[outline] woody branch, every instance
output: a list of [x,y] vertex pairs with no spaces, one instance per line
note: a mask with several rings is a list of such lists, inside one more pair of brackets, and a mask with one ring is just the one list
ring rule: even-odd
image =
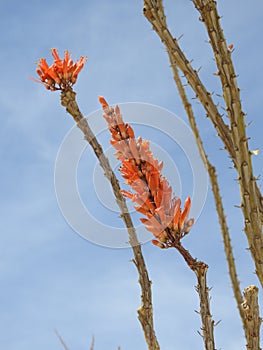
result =
[[228,266],[228,269],[234,294],[241,319],[243,324],[243,328],[245,329],[245,323],[244,314],[242,306],[243,300],[239,282],[237,276],[237,272],[231,240],[227,223],[221,195],[215,166],[211,164],[206,152],[199,132],[191,103],[190,103],[180,77],[178,69],[172,55],[168,52],[172,70],[173,70],[174,78],[180,96],[186,112],[188,117],[189,123],[194,135],[199,151],[200,156],[206,168],[209,175],[211,185],[217,212],[222,234],[226,258]]
[[[244,218],[245,228],[250,250],[255,264],[257,275],[263,287],[263,242],[262,225],[263,199],[252,170],[251,157],[247,143],[248,139],[245,133],[244,114],[241,109],[239,93],[236,83],[236,76],[232,66],[226,62],[230,62],[230,53],[226,45],[219,22],[219,17],[215,11],[216,2],[212,1],[195,1],[195,4],[199,3],[202,16],[208,28],[208,33],[212,39],[210,43],[214,43],[214,50],[219,68],[219,77],[222,73],[222,82],[227,109],[229,114],[232,119],[230,127],[223,121],[222,116],[212,98],[211,93],[208,92],[199,77],[197,71],[193,69],[180,47],[177,40],[173,37],[167,26],[162,1],[160,0],[144,0],[144,14],[164,44],[168,52],[173,58],[177,66],[182,72],[206,111],[225,146],[238,172],[239,178],[241,197],[242,202],[241,206]],[[221,53],[223,58],[228,58],[221,61],[220,57]],[[212,19],[209,23],[210,15]]]
[[202,20],[206,27],[210,42],[218,69],[218,74],[220,79],[227,112],[230,122],[230,127],[235,153],[234,164],[239,176],[239,184],[242,203],[241,208],[243,213],[245,225],[245,230],[248,240],[250,249],[256,265],[256,272],[263,287],[263,238],[262,225],[263,219],[262,202],[263,198],[257,187],[252,165],[251,153],[248,146],[248,138],[246,133],[245,114],[242,109],[240,94],[240,90],[237,84],[237,77],[232,60],[232,50],[227,44],[220,22],[220,17],[218,13],[216,1],[212,0],[193,0],[196,8],[200,13]]

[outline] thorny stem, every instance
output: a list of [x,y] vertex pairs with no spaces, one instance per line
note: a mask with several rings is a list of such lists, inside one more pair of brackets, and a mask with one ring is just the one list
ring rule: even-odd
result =
[[171,52],[178,67],[183,73],[192,88],[195,92],[197,97],[203,105],[207,113],[210,117],[219,135],[222,136],[225,141],[226,147],[230,154],[234,157],[234,150],[229,128],[223,121],[222,117],[212,99],[211,93],[207,91],[200,79],[196,70],[193,69],[190,62],[186,58],[177,41],[170,32],[166,24],[164,11],[161,0],[144,0],[144,15],[153,26],[153,28],[156,32],[165,46],[167,51]]
[[263,199],[252,171],[251,156],[247,143],[248,139],[245,133],[244,114],[241,108],[239,92],[236,83],[236,75],[234,71],[229,52],[226,45],[219,22],[219,17],[216,11],[216,2],[211,0],[206,0],[194,1],[206,24],[219,69],[219,75],[221,79],[228,113],[230,118],[231,128],[224,122],[209,92],[208,92],[200,79],[196,70],[194,70],[182,51],[177,41],[172,35],[168,29],[165,18],[163,6],[161,0],[144,0],[144,14],[151,24],[165,46],[170,55],[172,55],[177,67],[182,71],[207,113],[218,133],[234,163],[239,175],[240,188],[242,201],[241,205],[245,223],[245,230],[248,240],[250,249],[256,268],[256,272],[263,287],[263,241],[262,228],[263,206]]
[[238,279],[237,274],[234,256],[229,231],[227,224],[222,200],[216,172],[216,168],[211,164],[205,151],[201,137],[196,123],[196,119],[193,111],[192,106],[187,97],[186,92],[184,88],[175,62],[172,55],[168,52],[170,61],[178,91],[187,114],[189,122],[195,138],[199,151],[202,160],[207,170],[209,175],[217,211],[223,239],[226,258],[228,266],[228,269],[237,305],[243,325],[244,330],[245,326],[244,312],[242,306],[243,299]]
[[196,289],[199,295],[200,303],[200,314],[202,322],[202,335],[206,350],[215,350],[214,333],[214,321],[211,314],[210,309],[210,305],[209,288],[207,287],[206,276],[208,268],[208,265],[201,261],[198,261],[192,257],[188,250],[184,248],[179,240],[176,242],[174,242],[174,246],[183,257],[188,265],[194,272],[197,278],[198,283],[197,284]]
[[176,240],[175,236],[170,234],[169,229],[166,229],[167,234],[168,238],[169,246],[174,248],[180,253],[191,270],[193,270],[197,278],[198,283],[197,284],[196,289],[199,295],[200,303],[200,312],[202,323],[202,328],[201,326],[203,340],[206,350],[215,350],[214,331],[214,321],[211,314],[210,309],[210,305],[209,288],[207,287],[206,276],[208,268],[207,264],[192,257],[189,251],[184,248],[181,243],[181,235]]
[[212,0],[193,0],[195,6],[199,12],[206,27],[218,69],[222,87],[223,95],[231,127],[231,134],[235,151],[235,155],[234,164],[239,175],[240,192],[242,201],[241,207],[245,221],[245,232],[247,236],[250,250],[256,266],[256,272],[263,287],[263,235],[262,230],[263,214],[261,206],[263,198],[258,191],[252,165],[251,156],[248,146],[248,138],[246,134],[245,114],[242,110],[240,95],[240,90],[237,84],[236,75],[231,56],[231,50],[228,49],[220,22],[220,17],[218,13],[216,1]]
[[243,302],[242,307],[244,311],[246,324],[246,328],[247,350],[261,350],[260,345],[260,328],[262,321],[259,315],[258,294],[258,288],[255,286],[248,286],[244,291],[244,297],[245,301]]
[[166,229],[168,240],[169,247],[173,247],[180,253],[191,270],[193,270],[197,278],[197,284],[196,289],[199,295],[200,305],[200,312],[202,323],[202,328],[201,326],[203,340],[206,350],[215,350],[214,331],[214,321],[211,314],[210,309],[210,305],[209,288],[207,287],[206,276],[208,268],[207,264],[192,257],[189,251],[184,248],[181,243],[181,236],[176,236],[171,234],[168,229]]
[[121,216],[127,228],[129,237],[129,242],[132,248],[134,256],[133,261],[137,269],[139,276],[139,283],[141,287],[141,305],[138,311],[138,317],[141,324],[148,347],[149,350],[159,350],[160,348],[154,331],[152,298],[151,285],[141,247],[138,241],[135,229],[133,225],[132,220],[127,207],[126,202],[121,193],[119,183],[111,167],[107,158],[104,153],[102,148],[91,129],[86,119],[85,119],[80,111],[76,101],[76,94],[70,86],[67,90],[62,90],[61,95],[61,103],[72,116],[76,123],[83,133],[85,138],[89,143],[97,157],[107,179],[110,181],[116,200],[121,212]]
[[214,321],[212,318],[210,311],[210,306],[209,289],[206,282],[206,275],[208,267],[206,264],[198,262],[194,265],[193,270],[197,277],[198,283],[196,287],[197,291],[199,295],[200,303],[200,312],[203,325],[202,328],[202,333],[205,346],[206,350],[215,350],[214,337],[213,331],[214,329]]

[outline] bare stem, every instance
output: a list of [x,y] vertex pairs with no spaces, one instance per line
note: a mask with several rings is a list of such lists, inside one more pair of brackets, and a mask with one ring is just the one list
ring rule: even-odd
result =
[[243,213],[245,225],[245,231],[249,243],[249,247],[256,266],[256,272],[263,287],[263,239],[262,224],[263,220],[262,201],[262,196],[258,190],[255,177],[253,171],[251,156],[248,146],[248,138],[246,134],[245,114],[242,110],[240,95],[240,90],[237,84],[236,74],[234,68],[231,55],[231,50],[228,48],[220,22],[220,17],[218,13],[216,1],[212,0],[193,0],[195,6],[199,12],[206,27],[210,40],[216,62],[219,72],[226,109],[230,121],[231,129],[231,135],[235,151],[235,157],[233,160],[239,176],[240,193],[242,202],[241,207]]
[[208,268],[208,265],[201,261],[198,261],[192,257],[190,253],[182,246],[180,241],[174,244],[174,246],[179,252],[181,254],[188,265],[194,272],[197,278],[198,283],[196,287],[197,291],[199,295],[200,303],[200,314],[202,322],[202,327],[201,327],[204,344],[206,350],[215,350],[214,331],[214,321],[211,314],[210,309],[210,305],[209,288],[207,287],[206,276]]
[[210,311],[210,306],[209,289],[206,282],[206,275],[208,267],[205,263],[201,264],[195,264],[193,269],[197,277],[198,283],[196,288],[199,295],[200,303],[200,312],[203,325],[202,327],[203,337],[205,345],[206,350],[215,350],[214,337],[213,330],[214,332],[214,321],[212,318]]
[[193,69],[190,63],[179,46],[178,42],[171,34],[167,26],[162,3],[162,0],[144,0],[144,14],[151,24],[175,62],[177,67],[182,71],[196,95],[206,111],[225,146],[238,172],[239,178],[242,206],[241,204],[245,225],[245,230],[249,244],[249,248],[255,264],[257,275],[263,287],[263,236],[262,231],[263,199],[252,170],[251,156],[248,147],[244,121],[244,114],[241,108],[239,90],[236,84],[236,77],[230,58],[230,53],[226,45],[219,22],[219,17],[216,11],[216,2],[212,0],[195,0],[195,4],[199,4],[198,8],[206,24],[217,62],[224,92],[224,96],[231,123],[231,128],[224,122],[211,96],[200,79],[197,71]]
[[[182,51],[177,41],[168,30],[161,0],[144,0],[144,15],[150,22],[164,44],[170,55],[172,55],[177,66],[183,73],[187,79],[189,84],[195,92],[197,97],[201,102],[218,133],[235,165],[239,175],[239,179],[242,202],[242,208],[245,225],[245,230],[249,244],[249,248],[256,267],[256,273],[263,287],[263,240],[262,227],[263,199],[252,171],[251,155],[249,151],[247,143],[248,139],[245,134],[244,115],[241,109],[239,90],[236,85],[236,75],[230,66],[223,59],[222,63],[218,57],[217,58],[222,64],[220,72],[228,79],[223,85],[225,99],[227,102],[227,108],[232,116],[231,129],[224,122],[210,94],[201,81],[196,70],[194,70]],[[222,31],[218,32],[218,22],[216,28],[209,26],[209,34],[215,42],[214,52],[217,52],[217,56],[223,53],[225,58],[230,55],[227,49],[224,37],[222,37]],[[206,12],[211,14],[213,23],[219,20],[219,16],[214,11],[210,11],[208,4],[205,8],[203,20],[206,21]],[[214,4],[215,7],[215,2],[211,0],[201,1],[198,3]],[[223,50],[219,51],[219,43]]]
[[166,24],[165,15],[163,11],[162,0],[155,1],[153,0],[144,0],[144,7],[143,11],[145,16],[151,24],[168,51],[172,54],[177,65],[187,79],[189,84],[196,94],[196,96],[204,107],[208,115],[211,119],[218,133],[225,143],[225,146],[233,158],[235,154],[229,128],[224,122],[212,98],[211,93],[207,91],[199,77],[197,71],[193,69],[191,64],[184,54],[179,45],[177,40],[173,37]]
[[97,157],[107,179],[110,181],[116,200],[121,212],[121,216],[127,228],[129,237],[129,242],[132,248],[134,256],[133,261],[137,269],[139,276],[139,283],[141,287],[141,305],[138,311],[138,317],[141,324],[148,347],[149,350],[159,350],[160,348],[154,330],[152,297],[151,286],[151,282],[149,278],[144,258],[142,254],[141,246],[138,240],[135,229],[133,225],[132,220],[127,207],[126,202],[121,193],[119,183],[111,167],[107,158],[104,153],[102,148],[91,129],[86,119],[85,119],[80,111],[76,101],[76,94],[70,87],[66,90],[63,90],[61,94],[61,103],[72,116],[83,133],[85,138],[92,148]]
[[255,286],[248,286],[244,291],[244,297],[245,301],[241,304],[244,311],[246,323],[246,332],[247,346],[246,346],[248,350],[260,350],[260,328],[262,321],[259,315],[258,294],[258,288]]
[[[197,71],[193,69],[190,61],[186,57],[180,47],[177,40],[172,35],[167,26],[162,0],[144,0],[144,6],[143,11],[145,16],[151,24],[168,51],[172,54],[177,65],[180,70],[185,76],[194,92],[206,111],[213,124],[235,165],[237,163],[235,151],[236,152],[230,132],[229,126],[225,124],[217,107],[213,100],[210,92],[206,90],[205,86],[200,79]],[[218,39],[217,44],[221,43],[224,47],[222,51],[224,58],[226,54],[230,57],[230,52],[226,46],[224,37],[222,37],[222,30],[218,31],[213,27],[208,34],[214,35],[218,35]],[[235,94],[239,97],[239,90],[236,85],[236,76],[234,70],[225,68],[232,85],[235,84]],[[261,220],[263,215],[263,197],[256,183],[255,185],[255,190],[260,213],[261,213]],[[216,6],[216,2],[211,0],[195,0],[194,3],[198,3],[200,8],[205,8],[206,11],[210,12],[209,7],[212,2],[214,7]],[[213,20],[217,20],[217,30],[219,23],[219,18],[213,10]],[[231,102],[233,104],[230,109],[236,108],[235,103],[241,103],[232,99]],[[223,58],[222,63],[227,65],[227,61]],[[241,140],[244,144],[247,140],[245,138]],[[225,73],[224,69],[220,71],[219,77],[221,77],[221,71]],[[217,51],[217,58],[220,59],[220,58]],[[204,16],[203,20],[206,21],[206,16]],[[216,44],[215,46],[215,53],[216,51]],[[244,116],[244,115],[243,113],[241,120]],[[236,115],[238,115],[236,110]]]

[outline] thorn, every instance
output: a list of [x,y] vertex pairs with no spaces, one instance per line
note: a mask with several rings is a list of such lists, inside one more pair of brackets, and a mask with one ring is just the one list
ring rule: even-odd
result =
[[197,331],[197,332],[203,339],[203,336],[200,331]]
[[175,40],[179,41],[184,35],[185,34],[182,34]]
[[218,76],[221,74],[219,73],[221,72],[217,71],[213,73],[213,75]]
[[215,327],[222,321],[220,320],[218,321],[214,324],[214,328]]
[[204,22],[204,20],[201,15],[198,19],[200,22]]

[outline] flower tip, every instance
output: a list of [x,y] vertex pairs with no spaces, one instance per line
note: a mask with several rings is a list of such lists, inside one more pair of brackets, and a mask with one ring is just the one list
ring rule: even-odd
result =
[[191,204],[191,198],[189,197],[187,197],[185,201],[185,206],[190,206]]
[[88,58],[87,56],[81,56],[80,61],[80,63],[84,65]]
[[184,204],[184,209],[182,213],[182,216],[186,216],[184,217],[187,218],[189,214],[191,206],[191,198],[189,197],[187,197]]
[[58,55],[58,50],[55,48],[51,48],[51,52],[53,57],[54,57],[55,60],[60,60],[59,53]]
[[180,215],[180,217],[178,221],[178,225],[180,230],[182,230],[187,219],[190,211],[191,205],[191,201],[190,197],[187,197],[184,204],[184,208]]
[[156,240],[152,240],[152,244],[159,247],[159,248],[164,249],[165,247],[166,246],[162,243]]
[[104,97],[102,96],[98,96],[99,101],[103,109],[109,106]]
[[74,62],[70,57],[70,54],[68,50],[66,50],[64,55],[64,59],[60,59],[58,51],[56,48],[51,48],[51,52],[54,59],[53,64],[49,66],[45,58],[40,58],[38,62],[36,71],[40,78],[40,82],[48,89],[52,91],[59,90],[65,90],[66,88],[75,84],[79,73],[82,69],[86,60],[86,59],[83,55],[78,62]]

